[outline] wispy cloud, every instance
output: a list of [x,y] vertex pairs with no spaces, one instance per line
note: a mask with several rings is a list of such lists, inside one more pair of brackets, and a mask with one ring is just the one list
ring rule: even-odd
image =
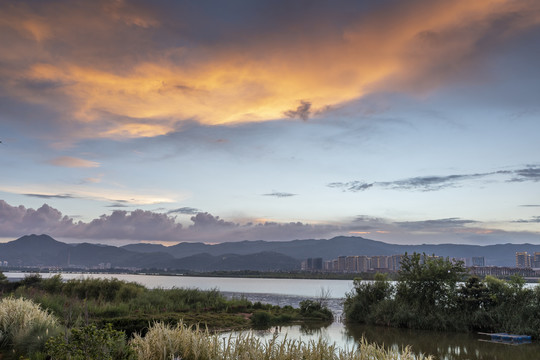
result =
[[368,183],[361,181],[352,181],[348,182],[336,182],[330,183],[327,185],[328,187],[342,189],[340,190],[351,192],[357,192],[366,190],[372,187],[375,183]]
[[516,182],[532,181],[536,182],[540,181],[540,166],[532,165],[531,165],[527,167],[519,170],[514,171],[514,174],[516,176],[509,181]]
[[399,226],[406,229],[415,231],[438,230],[451,228],[451,229],[464,227],[462,226],[466,225],[476,223],[476,221],[457,218],[448,218],[444,219],[426,220],[420,221],[394,222]]
[[369,183],[362,181],[336,182],[327,184],[328,187],[337,188],[349,192],[356,192],[365,191],[374,187],[386,189],[421,191],[436,191],[448,188],[465,186],[466,181],[479,180],[497,176],[511,176],[510,182],[540,181],[540,168],[536,167],[527,167],[529,168],[514,170],[502,170],[491,172],[467,174],[456,174],[440,176],[422,176],[390,181],[378,181]]
[[63,196],[68,195],[73,198],[99,200],[114,203],[118,203],[134,205],[144,205],[166,203],[173,203],[183,198],[183,195],[179,194],[162,193],[155,190],[141,191],[128,191],[122,188],[115,187],[109,188],[81,187],[80,185],[64,184],[47,185],[41,184],[26,184],[24,185],[0,185],[0,191],[16,194],[45,198],[57,195]]
[[521,219],[513,221],[513,222],[518,223],[540,223],[540,216],[533,216],[533,217],[527,220],[528,219]]
[[121,203],[116,203],[114,204],[110,204],[105,206],[105,207],[118,208],[126,208],[131,206]]
[[61,156],[63,157],[58,157],[49,161],[49,163],[56,166],[67,167],[73,168],[78,167],[87,168],[98,167],[101,165],[97,162],[87,160],[79,158],[66,156]]
[[297,194],[284,192],[273,192],[271,193],[263,194],[263,196],[267,196],[281,198],[285,198],[290,197],[297,196]]
[[34,194],[28,193],[26,194],[21,194],[23,195],[31,197],[41,198],[46,199],[50,199],[54,198],[59,199],[72,199],[77,197],[70,194]]
[[302,100],[297,108],[293,110],[289,110],[284,112],[284,116],[291,118],[299,118],[305,121],[309,119],[310,114],[311,102],[306,101]]
[[174,209],[167,211],[167,214],[172,214],[176,213],[181,214],[194,215],[202,211],[198,209],[191,207],[182,207],[180,208]]

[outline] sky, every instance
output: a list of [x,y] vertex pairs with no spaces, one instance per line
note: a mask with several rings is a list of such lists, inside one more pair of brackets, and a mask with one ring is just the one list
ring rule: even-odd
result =
[[284,240],[357,236],[398,244],[443,243],[481,244],[540,242],[540,2],[534,0],[290,1],[281,0],[237,1],[131,1],[24,0],[0,2],[0,239],[8,241],[30,233],[46,233],[61,241],[119,244],[142,242],[170,244],[186,241],[211,243],[246,240]]

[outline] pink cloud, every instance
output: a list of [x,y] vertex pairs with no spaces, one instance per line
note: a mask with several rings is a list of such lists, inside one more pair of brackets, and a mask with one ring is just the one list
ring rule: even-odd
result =
[[49,163],[56,166],[65,167],[71,167],[69,168],[80,167],[86,168],[93,167],[98,167],[101,165],[97,162],[91,161],[79,158],[66,156],[61,156],[63,157],[58,157],[50,161]]

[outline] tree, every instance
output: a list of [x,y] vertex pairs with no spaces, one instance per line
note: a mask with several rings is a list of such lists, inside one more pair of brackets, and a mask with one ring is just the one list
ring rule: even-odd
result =
[[399,282],[397,297],[409,302],[416,303],[419,307],[427,309],[434,308],[447,308],[451,306],[453,302],[457,283],[462,280],[467,271],[464,267],[462,261],[453,262],[448,259],[414,253],[411,257],[406,254],[402,260],[398,278]]

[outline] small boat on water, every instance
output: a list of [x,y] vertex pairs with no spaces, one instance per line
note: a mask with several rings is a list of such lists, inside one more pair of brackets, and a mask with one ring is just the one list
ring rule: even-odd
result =
[[531,336],[527,335],[519,335],[503,333],[477,333],[481,335],[486,335],[490,337],[490,340],[483,339],[479,339],[480,341],[484,341],[503,344],[516,345],[527,344],[532,342]]

